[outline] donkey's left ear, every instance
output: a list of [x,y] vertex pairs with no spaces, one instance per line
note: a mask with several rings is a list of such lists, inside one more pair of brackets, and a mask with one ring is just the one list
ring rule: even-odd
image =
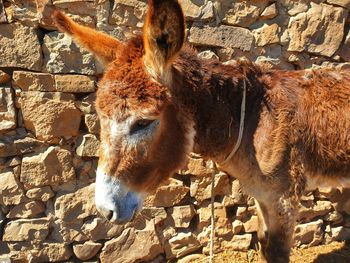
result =
[[183,12],[180,5],[177,0],[148,0],[148,11],[145,23],[144,30],[145,60],[145,64],[152,69],[152,71],[161,76],[164,70],[172,61],[181,48],[183,44],[185,36],[185,22]]

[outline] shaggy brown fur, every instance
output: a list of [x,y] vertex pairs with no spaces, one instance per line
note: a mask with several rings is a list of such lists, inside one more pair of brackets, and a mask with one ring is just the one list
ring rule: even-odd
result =
[[[120,43],[103,34],[78,25],[59,12],[54,13],[54,18],[60,30],[73,36],[79,43],[88,48],[105,62],[106,72],[99,84],[96,105],[101,121],[101,138],[102,142],[99,167],[109,175],[121,178],[131,187],[140,191],[151,191],[183,165],[189,152],[193,151],[220,164],[234,147],[238,137],[243,85],[247,87],[246,114],[243,141],[238,151],[229,162],[220,168],[240,180],[243,188],[256,198],[261,226],[258,234],[262,247],[263,260],[270,262],[288,262],[294,226],[297,202],[299,197],[306,187],[312,187],[320,181],[328,185],[350,185],[350,73],[330,70],[298,71],[264,71],[252,63],[240,61],[233,65],[224,65],[219,62],[199,59],[194,50],[187,46],[181,48],[184,37],[184,21],[181,9],[176,0],[155,1],[149,1],[150,6],[144,29],[144,36],[136,37],[127,43]],[[132,130],[145,130],[152,122],[157,128],[141,140],[133,139]]]

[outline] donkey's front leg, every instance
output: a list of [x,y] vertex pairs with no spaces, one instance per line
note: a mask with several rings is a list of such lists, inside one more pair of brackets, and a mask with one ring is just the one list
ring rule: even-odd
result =
[[258,235],[261,246],[262,260],[263,262],[274,263],[288,263],[293,237],[297,205],[293,198],[283,194],[283,195],[270,202],[259,202],[258,207],[258,211],[259,221],[263,224],[260,224],[260,228]]

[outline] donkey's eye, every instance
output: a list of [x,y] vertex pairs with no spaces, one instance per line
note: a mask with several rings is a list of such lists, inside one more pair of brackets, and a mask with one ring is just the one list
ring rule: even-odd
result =
[[155,120],[142,119],[137,121],[132,125],[130,132],[132,134],[144,129],[145,129],[151,125]]

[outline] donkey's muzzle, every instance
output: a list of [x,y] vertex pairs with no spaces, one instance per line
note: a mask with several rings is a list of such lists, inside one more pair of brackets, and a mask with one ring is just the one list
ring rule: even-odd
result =
[[132,220],[135,216],[137,212],[141,209],[142,205],[142,199],[140,195],[128,189],[123,182],[114,177],[109,176],[105,173],[99,170],[98,169],[96,178],[95,199],[97,209],[101,215],[110,221],[115,223],[122,224],[126,223]]

